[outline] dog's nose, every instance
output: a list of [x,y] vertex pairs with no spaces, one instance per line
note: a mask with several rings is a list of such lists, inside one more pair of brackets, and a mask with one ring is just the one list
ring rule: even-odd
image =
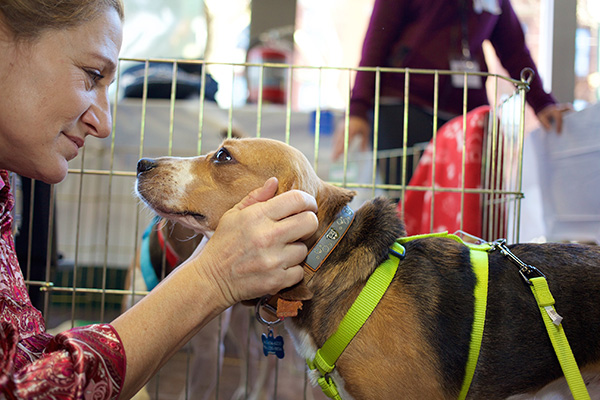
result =
[[137,172],[138,174],[149,171],[157,166],[157,164],[154,159],[143,158],[138,161],[137,166]]

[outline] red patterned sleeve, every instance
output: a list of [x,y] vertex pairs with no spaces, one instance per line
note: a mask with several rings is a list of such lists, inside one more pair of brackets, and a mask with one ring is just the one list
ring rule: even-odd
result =
[[[23,349],[38,347],[30,343],[23,343],[29,340],[36,341],[35,337],[16,343],[15,328],[3,323],[0,335],[3,343],[0,348],[2,359],[0,371],[0,394],[9,399],[90,399],[99,400],[117,398],[121,390],[125,374],[126,362],[124,350],[119,336],[111,325],[103,324],[74,328],[49,339],[37,359],[32,352]],[[20,367],[24,352],[36,359]]]
[[87,399],[100,400],[117,398],[121,391],[125,375],[126,361],[122,343],[117,333],[111,325],[101,324],[75,328],[54,336],[45,333],[44,321],[40,312],[33,307],[30,301],[14,248],[12,233],[12,209],[15,201],[10,190],[8,171],[0,170],[0,399]]

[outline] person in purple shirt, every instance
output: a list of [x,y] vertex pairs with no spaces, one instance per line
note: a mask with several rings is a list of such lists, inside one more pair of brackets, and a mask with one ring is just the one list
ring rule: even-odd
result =
[[[562,125],[562,113],[572,108],[567,104],[559,104],[551,94],[545,92],[534,62],[526,45],[523,30],[509,0],[375,0],[374,6],[362,50],[361,67],[391,67],[438,70],[476,71],[487,72],[482,44],[486,39],[491,42],[502,64],[513,79],[520,79],[522,69],[529,67],[534,73],[526,99],[544,128],[549,130],[554,122],[556,130],[560,132]],[[381,73],[378,150],[403,148],[403,128],[405,75],[401,73]],[[434,75],[412,73],[409,78],[409,123],[408,146],[431,140],[433,131]],[[358,71],[350,100],[349,142],[362,138],[362,149],[367,149],[371,135],[376,81],[376,72]],[[438,85],[438,128],[453,117],[463,113],[464,76],[440,74]],[[488,103],[484,78],[470,75],[467,85],[467,111]],[[333,160],[337,159],[343,152],[345,127],[343,123],[337,127],[333,143]],[[409,166],[407,183],[410,176]]]

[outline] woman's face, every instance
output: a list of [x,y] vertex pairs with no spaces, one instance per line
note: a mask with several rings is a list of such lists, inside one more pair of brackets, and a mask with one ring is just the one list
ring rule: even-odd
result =
[[65,178],[69,161],[76,157],[88,134],[102,138],[110,134],[112,126],[108,95],[108,88],[115,76],[122,36],[122,24],[116,11],[111,8],[95,19],[70,29],[48,31],[32,43],[16,44],[0,32],[0,168],[16,172],[21,175],[55,184]]

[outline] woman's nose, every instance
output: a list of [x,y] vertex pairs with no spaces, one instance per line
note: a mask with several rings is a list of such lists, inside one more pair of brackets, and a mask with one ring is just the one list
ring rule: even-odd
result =
[[88,126],[89,130],[87,133],[100,138],[105,138],[109,136],[112,130],[112,118],[110,110],[110,103],[108,97],[108,89],[104,90],[99,90],[88,108],[82,116],[82,121]]

